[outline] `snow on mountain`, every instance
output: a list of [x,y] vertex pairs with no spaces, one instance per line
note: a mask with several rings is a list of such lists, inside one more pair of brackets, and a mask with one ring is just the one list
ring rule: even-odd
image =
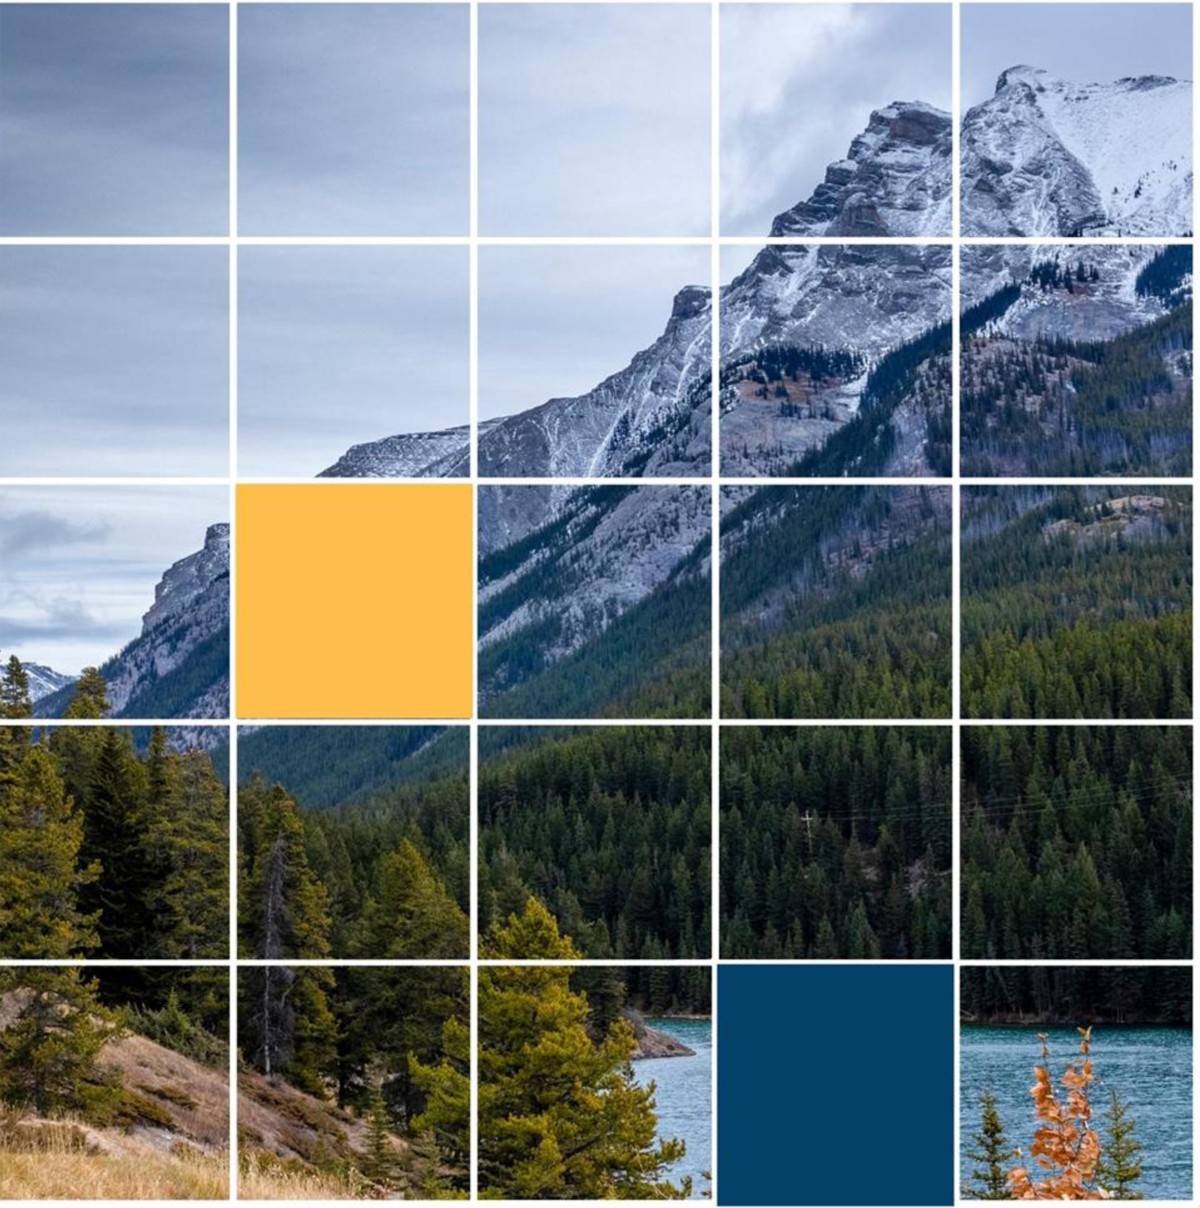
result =
[[947,236],[951,235],[952,143],[951,115],[919,101],[897,102],[872,112],[867,129],[853,139],[846,159],[828,165],[825,177],[810,198],[775,218],[770,233],[773,237],[804,236]]
[[962,129],[962,230],[967,236],[1186,236],[1192,231],[1191,82],[1160,76],[1127,77],[1108,84],[1078,84],[1056,78],[1036,67],[1015,66],[1001,73],[993,96],[966,113]]
[[[1022,339],[1053,338],[1088,340],[1111,339],[1160,316],[1168,309],[1158,297],[1136,293],[1136,280],[1141,269],[1161,250],[1161,246],[1112,244],[1067,248],[1036,248],[1008,245],[971,245],[962,249],[962,307],[969,308],[1009,284],[1021,285],[1021,295],[999,319],[992,321],[986,333]],[[1073,290],[1042,290],[1029,276],[1035,265],[1056,260],[1075,274],[1081,267],[1090,279]]]
[[42,664],[30,662],[22,664],[28,678],[30,699],[35,702],[75,682],[76,676],[60,673]]
[[[317,477],[348,478],[377,477],[463,477],[469,475],[470,424],[437,431],[394,435],[375,441],[354,445],[334,463],[320,473]],[[480,425],[481,434],[490,425],[486,422]]]

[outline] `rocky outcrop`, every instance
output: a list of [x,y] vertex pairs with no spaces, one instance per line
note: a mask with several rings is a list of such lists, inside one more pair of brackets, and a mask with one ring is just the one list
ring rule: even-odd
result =
[[632,1024],[638,1047],[634,1055],[633,1060],[695,1056],[695,1051],[668,1033],[648,1026],[638,1012],[630,1008],[625,1010],[624,1015]]
[[922,102],[896,102],[873,112],[867,128],[852,141],[847,157],[828,166],[825,177],[810,198],[775,218],[770,233],[772,237],[839,236],[866,237],[907,236],[947,236],[951,234],[952,131],[950,114]]
[[[317,477],[348,478],[379,477],[386,478],[421,477],[436,478],[469,476],[470,426],[462,425],[438,431],[402,434],[352,446],[341,458],[320,473]],[[490,425],[480,424],[481,434]]]

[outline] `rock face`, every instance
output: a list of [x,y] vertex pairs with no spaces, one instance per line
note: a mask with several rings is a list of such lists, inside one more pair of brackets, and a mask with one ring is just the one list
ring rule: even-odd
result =
[[1106,84],[1078,84],[1055,78],[1037,67],[1015,66],[1000,74],[993,97],[967,112],[962,126],[962,232],[969,236],[1187,236],[1192,230],[1191,83],[1160,76],[1125,78]]
[[[902,346],[950,320],[952,254],[947,246],[850,246],[825,244],[796,247],[769,246],[758,254],[747,269],[723,291],[721,310],[722,381],[720,394],[722,472],[742,476],[783,474],[805,454],[822,446],[857,415],[870,370]],[[889,418],[895,455],[886,472],[913,475],[930,474],[923,435],[929,418],[950,406],[950,378],[939,370],[935,375],[917,372]],[[781,380],[765,365],[764,349],[818,349],[848,353],[853,366],[819,381],[797,374]],[[846,473],[850,467],[834,467],[833,472]]]
[[951,117],[948,113],[919,101],[897,102],[873,112],[867,128],[852,141],[847,157],[828,166],[825,177],[809,199],[776,217],[770,230],[771,237],[810,236],[947,236],[951,235],[952,147]]
[[30,699],[35,702],[60,690],[73,683],[76,677],[58,672],[42,664],[30,662],[22,664],[29,680]]
[[639,1013],[631,1008],[626,1008],[624,1015],[632,1025],[638,1046],[633,1058],[635,1060],[695,1056],[695,1051],[667,1032],[649,1027]]
[[[144,615],[141,634],[99,668],[106,682],[111,716],[139,718],[216,718],[229,716],[229,603],[230,525],[223,523],[209,526],[201,549],[170,566],[156,586],[154,602]],[[71,699],[70,685],[36,702],[35,713],[40,716],[61,716]]]

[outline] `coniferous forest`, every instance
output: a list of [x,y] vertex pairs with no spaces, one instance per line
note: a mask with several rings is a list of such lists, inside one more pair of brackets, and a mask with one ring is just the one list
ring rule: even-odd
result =
[[950,493],[944,488],[831,486],[728,491],[722,523],[721,614],[722,716],[734,718],[936,718],[950,715],[951,598]]
[[[11,959],[132,958],[191,960],[228,957],[229,881],[229,791],[204,751],[184,749],[189,735],[173,728],[148,731],[116,726],[31,727],[28,676],[14,656],[0,679],[0,745],[0,956]],[[105,710],[105,682],[95,673],[79,679],[67,718],[101,718]]]
[[1128,719],[1183,718],[1191,716],[1191,494],[1189,488],[1057,487],[963,487],[962,552],[962,703],[964,716],[983,718],[1063,718]]
[[721,955],[726,958],[909,959],[948,958],[951,954],[951,794],[950,731],[933,727],[875,728],[724,727],[721,737]]
[[[469,785],[466,730],[462,727],[389,738],[398,747],[381,755],[374,727],[303,727],[304,734],[280,739],[272,728],[261,762],[272,771],[273,783],[260,774],[254,733],[240,751],[238,800],[239,950],[244,957],[270,958],[465,959],[469,956]],[[320,768],[304,755],[293,778],[281,753],[306,746],[324,753]],[[335,804],[337,784],[347,785],[348,797]],[[420,763],[415,773],[404,764]]]
[[1188,959],[1192,951],[1191,728],[1119,727],[967,727],[962,730],[961,908],[963,957],[994,959]]
[[466,1198],[470,1149],[469,977],[465,968],[270,966],[241,969],[238,984],[238,1043],[244,1069],[239,1079],[239,1132],[242,1198]]
[[488,729],[481,737],[479,785],[479,925],[482,932],[522,909],[531,894],[544,904],[583,955],[590,958],[682,959],[708,956],[710,947],[711,754],[708,730],[695,727],[600,727],[591,729],[522,731]]

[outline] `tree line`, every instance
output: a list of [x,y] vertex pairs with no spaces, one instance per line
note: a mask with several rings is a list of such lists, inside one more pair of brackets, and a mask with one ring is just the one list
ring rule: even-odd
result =
[[536,736],[481,762],[479,773],[479,924],[482,932],[521,909],[532,894],[549,908],[559,925],[588,958],[672,959],[708,956],[710,930],[710,754],[708,733],[693,727],[608,727]]
[[951,783],[949,730],[929,728],[733,728],[721,731],[721,947],[724,958],[911,959],[951,956]]
[[1192,911],[1191,730],[1179,728],[1129,727],[968,727],[962,732],[962,953],[965,958],[1170,959],[1191,957]]
[[[0,730],[0,955],[10,958],[59,959],[78,957],[173,959],[219,958],[228,955],[228,791],[204,752],[173,750],[163,729],[154,729],[144,752],[137,749],[134,729],[114,726],[32,728],[28,677],[18,658],[12,656],[0,682]],[[66,717],[97,720],[107,715],[106,684],[96,671],[88,671],[78,680]]]

